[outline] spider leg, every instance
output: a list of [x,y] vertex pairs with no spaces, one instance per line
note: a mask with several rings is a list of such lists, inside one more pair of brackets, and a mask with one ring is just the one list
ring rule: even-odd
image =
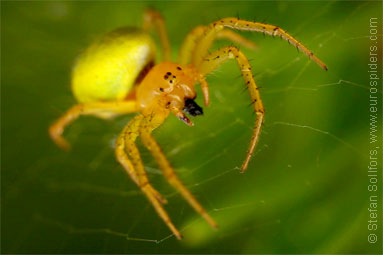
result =
[[[149,187],[155,195],[158,200],[163,203],[167,203],[167,200],[160,195],[157,191],[152,188],[150,184],[141,159],[137,146],[135,145],[135,141],[139,133],[139,127],[142,119],[142,115],[139,115],[132,120],[125,128],[121,135],[121,139],[126,139],[122,145],[126,146],[128,152],[128,156],[130,156],[132,160],[131,160],[134,166],[135,167],[131,169],[135,169],[137,174],[137,180],[135,181],[137,185],[142,186],[148,185]],[[120,149],[115,151],[121,152]]]
[[153,206],[158,214],[173,233],[178,239],[183,238],[181,234],[177,229],[172,222],[170,218],[164,209],[161,203],[165,203],[167,202],[151,185],[148,179],[138,150],[136,144],[135,146],[135,141],[139,134],[140,126],[144,115],[137,115],[133,120],[129,122],[121,133],[116,142],[116,147],[115,154],[117,159],[121,164],[134,182],[139,186],[142,191],[146,196]]
[[99,117],[108,118],[115,116],[115,115],[126,114],[138,111],[137,104],[134,100],[130,101],[103,102],[101,102],[80,104],[76,105],[71,108],[63,115],[53,124],[49,128],[49,133],[52,140],[61,148],[65,150],[69,150],[70,146],[68,142],[62,137],[65,127],[67,126],[75,120],[81,115],[94,115]]
[[150,151],[160,167],[161,168],[166,179],[171,185],[179,191],[184,198],[213,228],[218,228],[218,226],[196,199],[194,197],[191,193],[179,179],[176,174],[166,157],[157,143],[152,136],[151,133],[154,127],[151,123],[152,120],[149,117],[142,126],[140,131],[143,144]]
[[[195,50],[198,41],[209,28],[206,26],[198,26],[192,30],[186,37],[182,45],[180,50],[178,59],[180,64],[188,64],[190,61]],[[216,39],[227,39],[244,46],[250,49],[254,50],[258,47],[251,41],[232,31],[227,29],[224,29],[216,33]]]
[[306,47],[296,39],[281,28],[277,26],[256,22],[247,21],[236,18],[225,18],[214,22],[209,25],[208,28],[198,42],[198,46],[194,52],[192,62],[193,66],[198,66],[203,60],[216,37],[218,33],[224,29],[225,27],[237,30],[253,31],[262,33],[274,36],[279,36],[283,39],[287,41],[305,54],[311,59],[319,65],[322,69],[327,70],[327,66]]
[[204,104],[205,106],[209,106],[210,103],[209,98],[209,89],[208,84],[204,76],[202,74],[199,80],[200,84],[200,85],[204,99]]
[[246,158],[241,168],[241,172],[245,171],[248,165],[249,161],[258,142],[265,111],[260,95],[259,91],[251,71],[251,67],[246,57],[238,48],[234,47],[225,47],[215,51],[206,57],[205,57],[203,62],[198,67],[199,72],[203,75],[207,75],[229,59],[236,59],[238,65],[240,69],[248,89],[256,115],[256,119],[250,144],[247,154]]
[[161,14],[157,11],[149,8],[145,11],[144,16],[143,29],[144,31],[148,31],[153,27],[154,27],[158,34],[160,39],[163,52],[163,60],[166,61],[171,61],[171,50],[169,41],[166,28],[165,22]]
[[227,29],[224,29],[217,33],[217,39],[227,39],[232,41],[233,42],[248,48],[252,50],[256,50],[257,49],[257,45],[252,41],[249,40],[237,33],[231,30]]

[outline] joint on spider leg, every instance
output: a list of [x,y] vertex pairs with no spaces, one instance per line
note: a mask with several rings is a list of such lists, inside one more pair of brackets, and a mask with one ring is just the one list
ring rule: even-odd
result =
[[78,106],[78,110],[81,115],[85,110],[85,108],[83,104],[79,104]]
[[171,171],[173,172],[171,172],[164,174],[164,176],[170,183],[175,184],[173,183],[175,178],[177,177],[175,172]]
[[274,37],[279,34],[280,34],[280,28],[277,26],[276,25],[273,29],[272,36]]
[[[143,181],[145,182],[139,182],[138,187],[139,185],[139,188],[143,189],[150,184],[149,183],[148,181]],[[136,175],[139,176],[139,174]]]

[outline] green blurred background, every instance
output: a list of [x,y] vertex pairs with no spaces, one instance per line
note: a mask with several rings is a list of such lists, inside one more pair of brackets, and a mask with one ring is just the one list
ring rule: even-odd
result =
[[[366,170],[369,146],[367,62],[370,42],[368,37],[370,16],[381,18],[381,2],[193,2],[75,2],[17,2],[1,2],[1,104],[2,134],[1,149],[2,253],[351,253],[368,254],[381,252],[381,239],[374,245],[367,243],[368,198]],[[219,231],[213,231],[166,182],[149,153],[140,145],[145,166],[154,185],[170,202],[165,208],[186,239],[177,241],[114,158],[113,145],[115,138],[133,115],[106,121],[84,116],[68,128],[65,135],[74,147],[70,152],[60,151],[48,138],[47,127],[66,110],[76,103],[70,91],[70,71],[74,59],[97,36],[116,27],[127,25],[140,26],[144,9],[149,6],[156,8],[165,18],[175,58],[185,35],[195,26],[208,23],[222,17],[237,16],[244,19],[262,21],[284,28],[314,52],[328,65],[329,71],[325,72],[284,41],[257,33],[241,32],[260,47],[257,51],[243,50],[251,61],[256,79],[259,83],[267,114],[260,142],[247,172],[241,175],[238,169],[245,155],[255,117],[236,63],[227,63],[208,78],[211,89],[211,106],[205,109],[205,115],[194,119],[196,125],[191,129],[172,116],[154,134],[181,178],[220,225]],[[231,44],[226,41],[218,41],[213,48]]]

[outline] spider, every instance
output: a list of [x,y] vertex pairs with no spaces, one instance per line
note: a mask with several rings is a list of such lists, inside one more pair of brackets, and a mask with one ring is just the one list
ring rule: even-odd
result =
[[[140,112],[124,128],[116,140],[115,155],[118,161],[148,199],[164,222],[178,239],[182,238],[180,231],[175,227],[162,205],[168,202],[149,182],[135,140],[140,137],[144,145],[151,153],[162,170],[165,178],[213,228],[219,227],[177,176],[171,165],[152,135],[152,131],[161,125],[171,113],[189,126],[194,125],[186,114],[193,116],[202,115],[204,110],[195,103],[196,93],[194,84],[199,83],[202,91],[205,106],[209,106],[209,89],[205,77],[229,59],[234,59],[239,67],[250,95],[256,116],[253,132],[245,160],[241,167],[241,172],[245,171],[259,139],[265,111],[258,88],[252,74],[251,67],[247,58],[237,47],[231,46],[221,48],[211,53],[207,52],[216,39],[224,38],[253,49],[255,44],[229,29],[261,32],[273,36],[278,36],[287,41],[305,54],[322,68],[327,71],[326,65],[301,43],[278,26],[243,20],[236,18],[224,18],[216,21],[207,26],[198,26],[187,35],[181,47],[177,62],[171,62],[171,51],[164,20],[159,12],[149,8],[144,14],[143,28],[123,27],[109,32],[89,46],[78,58],[73,68],[71,80],[72,90],[79,104],[72,107],[49,128],[49,135],[57,145],[63,149],[67,149],[71,147],[62,136],[65,127],[82,115],[91,115],[106,119],[119,115]],[[153,28],[157,31],[163,52],[163,61],[155,65],[155,43],[148,33]]]

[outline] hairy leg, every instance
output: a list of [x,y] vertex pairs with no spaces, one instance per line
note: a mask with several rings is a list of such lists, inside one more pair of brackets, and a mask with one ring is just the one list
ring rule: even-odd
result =
[[176,174],[166,157],[157,143],[152,136],[151,133],[154,127],[152,126],[150,118],[147,118],[142,124],[140,130],[142,141],[145,146],[150,151],[160,167],[161,168],[166,179],[172,186],[176,188],[190,205],[214,228],[218,227],[214,220],[210,217],[206,211],[194,197],[191,193],[179,179]]
[[[209,27],[205,26],[197,26],[186,36],[179,53],[179,64],[187,64],[189,63],[196,48],[198,40],[202,37]],[[257,46],[253,42],[248,40],[240,35],[232,31],[227,29],[223,29],[216,34],[216,39],[227,39],[246,47],[255,50]]]
[[257,45],[252,41],[249,40],[237,33],[231,30],[227,29],[224,29],[217,33],[217,39],[227,39],[239,45],[243,46],[252,50],[256,50],[257,49]]
[[245,171],[248,165],[250,159],[258,142],[260,134],[261,128],[263,122],[265,110],[261,99],[259,91],[251,71],[251,67],[245,55],[239,50],[235,47],[225,47],[215,51],[206,57],[205,57],[203,62],[199,65],[198,70],[202,75],[207,75],[229,59],[235,59],[240,69],[248,89],[256,115],[256,118],[254,126],[253,133],[250,144],[247,154],[246,158],[241,168],[241,172]]
[[199,66],[202,62],[213,42],[217,36],[225,27],[237,30],[260,32],[270,35],[274,36],[278,36],[287,41],[305,54],[311,59],[319,65],[322,69],[327,70],[327,66],[306,47],[296,39],[279,27],[272,25],[256,22],[247,21],[236,18],[225,18],[214,22],[209,25],[207,30],[204,32],[204,36],[198,40],[198,46],[194,52],[192,60],[192,64],[195,66]]
[[153,26],[157,32],[158,33],[162,48],[163,52],[163,61],[171,61],[171,50],[165,23],[163,18],[161,14],[157,11],[153,9],[147,9],[144,14],[144,17],[143,28],[145,31],[149,31]]
[[133,113],[138,111],[137,103],[134,101],[119,101],[115,102],[103,102],[80,104],[76,105],[71,108],[63,115],[53,124],[49,128],[49,132],[50,136],[55,143],[61,148],[65,150],[70,150],[70,145],[62,136],[66,126],[67,126],[75,120],[81,115],[93,115],[105,118],[123,114]]
[[170,218],[164,209],[161,203],[165,203],[167,202],[151,185],[148,179],[138,150],[136,144],[135,146],[135,141],[139,134],[139,131],[143,116],[139,115],[129,122],[121,133],[116,142],[116,147],[115,154],[117,159],[121,164],[134,182],[139,186],[142,191],[146,196],[153,206],[158,214],[173,233],[180,240],[182,237],[181,233],[175,227]]

